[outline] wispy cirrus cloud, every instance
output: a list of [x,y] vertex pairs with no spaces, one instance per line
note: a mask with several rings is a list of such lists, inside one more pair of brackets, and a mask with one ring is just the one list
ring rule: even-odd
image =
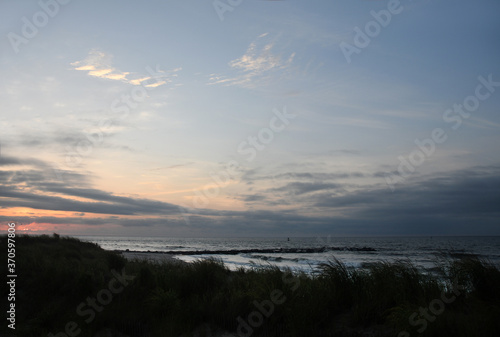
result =
[[78,61],[71,63],[75,70],[86,71],[89,76],[105,79],[126,81],[130,72],[123,72],[117,69],[112,66],[112,55],[103,52],[96,49],[94,49],[89,52],[89,54],[84,60]]
[[[148,83],[153,79],[153,76],[135,75],[130,72],[126,72],[119,70],[112,66],[112,55],[93,48],[85,59],[71,63],[75,70],[86,71],[89,76],[103,79],[119,81],[134,85],[142,85],[146,87],[152,88],[164,85],[172,81],[169,77],[177,77],[176,73],[183,68],[176,68],[171,71],[170,74],[165,73],[165,74],[161,76],[161,80],[158,79],[158,74],[156,74],[156,79],[152,83]],[[131,77],[137,77],[135,78],[129,78]]]
[[283,75],[282,72],[291,66],[296,53],[293,52],[288,55],[280,54],[273,51],[276,45],[276,41],[266,42],[264,38],[268,37],[268,33],[263,33],[255,41],[250,44],[244,55],[237,59],[230,61],[228,66],[237,73],[233,76],[229,76],[214,74],[211,75],[209,84],[213,84],[234,85],[252,88],[275,76],[279,77]]

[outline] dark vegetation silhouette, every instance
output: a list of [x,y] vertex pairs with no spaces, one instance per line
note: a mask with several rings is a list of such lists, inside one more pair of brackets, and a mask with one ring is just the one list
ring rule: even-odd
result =
[[[375,263],[363,269],[353,269],[334,259],[322,265],[312,274],[283,270],[271,265],[231,271],[218,259],[199,260],[191,264],[166,262],[127,261],[118,253],[104,250],[95,244],[81,241],[73,237],[45,236],[20,236],[16,238],[16,265],[18,277],[16,287],[16,336],[46,336],[63,332],[68,322],[75,322],[81,331],[77,336],[216,336],[218,331],[226,331],[236,336],[241,320],[248,322],[249,315],[258,310],[256,304],[268,303],[274,291],[279,290],[281,303],[274,306],[271,314],[259,325],[253,328],[252,336],[419,336],[498,336],[500,331],[500,271],[497,267],[476,258],[450,259],[432,273],[419,270],[409,261]],[[135,276],[119,293],[114,294],[109,304],[103,305],[90,322],[85,322],[91,317],[77,314],[77,307],[108,287],[117,273]],[[431,319],[416,315],[412,325],[408,320],[422,308],[427,308],[442,297],[454,300],[446,304],[438,315],[427,313]],[[5,314],[8,290],[3,281],[2,301]],[[6,236],[0,236],[1,250],[6,253]],[[4,322],[0,335],[12,334]],[[3,275],[7,275],[6,263],[2,263]],[[460,295],[456,295],[456,285],[460,285]]]

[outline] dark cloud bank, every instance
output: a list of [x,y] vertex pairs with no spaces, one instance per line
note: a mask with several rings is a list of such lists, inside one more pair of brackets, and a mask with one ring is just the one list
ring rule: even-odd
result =
[[[297,204],[297,209],[278,211],[259,210],[252,207],[247,211],[218,211],[207,209],[195,209],[187,210],[174,204],[147,199],[119,196],[92,187],[90,176],[64,171],[64,181],[60,181],[54,170],[46,163],[40,160],[11,157],[0,157],[0,207],[4,209],[11,207],[28,207],[37,210],[73,211],[73,216],[67,218],[51,217],[14,217],[0,216],[1,222],[14,221],[22,223],[85,224],[98,228],[109,225],[118,225],[115,235],[127,235],[130,228],[142,227],[145,236],[152,229],[168,235],[196,236],[200,235],[221,236],[297,236],[334,235],[351,236],[394,235],[500,235],[500,166],[485,166],[424,177],[399,185],[395,191],[391,191],[381,178],[380,184],[347,189],[345,185],[329,181],[321,182],[326,174],[304,173],[285,176],[288,180],[278,187],[241,196],[247,203],[260,202],[278,194],[279,198],[273,201],[275,206]],[[362,175],[338,173],[329,176],[334,177]],[[89,220],[83,214],[92,214],[97,216]],[[254,180],[265,179],[256,176]],[[246,183],[252,179],[247,176]]]

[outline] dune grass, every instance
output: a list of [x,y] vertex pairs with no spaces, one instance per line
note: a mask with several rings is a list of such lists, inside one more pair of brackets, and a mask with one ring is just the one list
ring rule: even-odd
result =
[[[423,273],[409,261],[375,263],[363,269],[353,269],[334,259],[320,266],[313,275],[284,270],[271,266],[231,271],[218,259],[200,260],[190,264],[180,263],[156,263],[144,261],[127,261],[117,253],[103,250],[94,244],[56,236],[18,236],[16,261],[18,273],[16,298],[17,318],[16,335],[21,336],[46,336],[64,332],[68,322],[75,322],[79,330],[77,336],[95,336],[104,330],[111,336],[215,336],[216,331],[226,331],[235,335],[272,336],[494,336],[500,333],[500,272],[497,267],[475,258],[447,261],[436,274]],[[112,300],[105,296],[107,290],[117,288],[116,273],[130,277],[120,291],[112,294]],[[107,302],[94,310],[94,316],[86,300],[100,297]],[[6,239],[4,235],[0,239],[2,251],[6,251]],[[0,334],[5,335],[10,332],[4,323]],[[7,275],[6,264],[2,264],[3,275]],[[83,304],[86,314],[76,309]],[[6,299],[8,289],[4,288],[2,298]],[[5,299],[2,309],[7,310]]]

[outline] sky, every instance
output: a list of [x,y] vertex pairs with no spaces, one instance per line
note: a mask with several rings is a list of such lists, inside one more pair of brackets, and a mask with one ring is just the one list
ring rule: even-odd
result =
[[275,1],[253,0],[157,1],[5,0],[0,2],[0,224],[6,230],[7,224],[15,221],[18,233],[58,233],[66,235],[165,236],[179,237],[342,236],[500,235],[500,2],[493,0],[401,0]]

